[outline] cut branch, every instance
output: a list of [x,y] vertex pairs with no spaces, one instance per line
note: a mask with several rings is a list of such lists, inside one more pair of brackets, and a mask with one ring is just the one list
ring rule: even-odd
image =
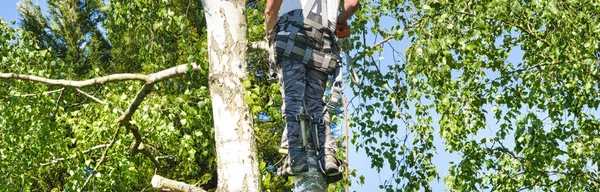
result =
[[193,185],[192,185],[178,181],[168,179],[158,175],[154,175],[151,182],[152,186],[157,190],[162,191],[168,191],[189,192],[204,192],[206,191],[202,189]]
[[142,74],[132,74],[128,73],[124,74],[114,74],[102,77],[91,79],[79,81],[73,80],[55,79],[51,79],[32,75],[27,75],[11,73],[0,73],[0,79],[16,79],[25,80],[43,83],[52,85],[56,85],[68,87],[74,87],[78,88],[85,87],[98,84],[102,84],[115,81],[132,80],[138,80],[146,82],[146,84],[152,84],[169,78],[187,73],[188,69],[188,65],[193,70],[198,72],[199,68],[194,62],[190,64],[184,64],[161,71],[154,73],[146,75]]

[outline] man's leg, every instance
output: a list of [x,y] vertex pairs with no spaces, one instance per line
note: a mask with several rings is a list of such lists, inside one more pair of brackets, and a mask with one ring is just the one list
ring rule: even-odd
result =
[[282,146],[288,145],[288,157],[287,162],[290,166],[290,170],[282,170],[284,175],[295,175],[295,174],[308,171],[308,167],[306,157],[306,153],[304,149],[301,134],[300,122],[295,117],[300,114],[305,93],[306,83],[306,66],[300,62],[285,58],[280,64],[281,72],[280,81],[282,89],[282,94],[283,104],[282,109],[284,113],[284,118],[286,121],[286,125],[284,133],[284,137],[287,137],[287,140],[283,140]]
[[322,171],[328,176],[336,175],[340,174],[339,169],[339,164],[335,156],[335,141],[331,133],[329,122],[330,120],[326,110],[324,111],[325,102],[323,100],[324,90],[327,82],[328,74],[309,68],[306,73],[307,81],[305,97],[306,109],[308,113],[319,119],[311,124],[311,129],[315,129],[312,126],[317,126],[319,153],[319,161]]

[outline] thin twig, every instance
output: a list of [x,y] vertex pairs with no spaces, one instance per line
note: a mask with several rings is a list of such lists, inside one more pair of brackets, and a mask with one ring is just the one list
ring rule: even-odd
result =
[[63,91],[66,88],[62,88],[60,89],[49,91],[44,92],[40,93],[34,93],[22,95],[15,95],[18,97],[28,97],[40,95],[46,94],[50,94]]
[[85,187],[89,182],[98,168],[103,162],[106,159],[108,151],[114,144],[116,142],[120,129],[119,127],[118,127],[115,132],[111,141],[105,149],[99,161],[98,161],[96,165],[82,186],[81,189],[85,189]]
[[99,99],[94,96],[83,91],[78,88],[76,88],[76,91],[95,101],[101,104],[106,104],[106,102]]
[[267,51],[268,49],[268,45],[266,41],[262,40],[262,41],[253,42],[249,43],[248,48],[249,51],[261,51],[259,50]]
[[[548,45],[551,45],[551,43],[547,40],[543,38],[542,38],[528,28],[522,27],[524,26],[516,25],[515,23],[503,20],[490,17],[486,17],[487,20],[494,21],[498,21],[506,25],[509,25],[515,27],[531,36],[532,36]],[[473,16],[475,16],[475,14],[471,13],[463,12],[459,12],[462,14]]]
[[[54,159],[49,162],[45,163],[40,163],[40,166],[45,166],[52,165],[57,163],[68,159],[73,159],[70,157],[68,158],[58,158]],[[102,148],[108,147],[110,145],[108,144],[102,144],[93,147],[87,150],[81,152],[84,154],[86,154],[99,149]]]
[[61,92],[56,102],[55,108],[53,113],[51,114],[51,118],[54,119],[55,119],[56,115],[58,112],[60,106],[60,102],[61,102],[64,95],[64,90],[66,89],[62,88]]

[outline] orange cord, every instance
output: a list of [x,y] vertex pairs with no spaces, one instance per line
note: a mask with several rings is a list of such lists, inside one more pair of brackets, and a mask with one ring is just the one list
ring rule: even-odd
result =
[[342,93],[342,97],[344,110],[344,114],[345,132],[346,150],[346,161],[348,164],[347,168],[346,169],[346,182],[345,191],[348,192],[349,190],[349,151],[349,139],[348,141],[349,132],[348,134],[349,126],[347,115],[347,105],[345,95],[346,94]]

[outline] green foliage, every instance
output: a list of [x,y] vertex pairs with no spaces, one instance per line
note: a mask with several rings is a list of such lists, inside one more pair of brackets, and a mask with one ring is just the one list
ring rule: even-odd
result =
[[[357,146],[363,148],[372,159],[372,166],[379,170],[390,168],[394,174],[379,187],[384,189],[405,191],[430,190],[429,183],[441,175],[431,163],[436,150],[434,143],[435,134],[444,141],[446,151],[460,155],[460,161],[452,164],[444,180],[448,189],[455,191],[508,191],[531,190],[558,191],[596,191],[599,187],[598,169],[600,158],[594,150],[598,144],[598,132],[595,128],[598,124],[598,82],[600,15],[600,4],[596,1],[516,1],[489,0],[485,1],[393,1],[365,2],[355,21],[354,33],[360,35],[371,33],[379,36],[411,41],[406,50],[406,57],[383,66],[384,62],[374,59],[383,48],[369,48],[366,42],[355,41],[363,84],[353,86],[354,92],[364,101],[356,109],[353,126],[359,131],[352,140]],[[508,57],[520,51],[524,52],[520,60],[512,61]],[[382,26],[381,22],[398,23],[391,26]],[[390,140],[382,140],[382,135]],[[393,45],[385,49],[394,49]]]
[[[158,2],[140,1],[94,1],[75,0],[71,1],[49,1],[50,16],[43,15],[40,8],[28,0],[19,4],[22,29],[9,27],[5,22],[0,20],[0,44],[2,59],[0,66],[2,72],[29,74],[52,78],[79,80],[117,73],[151,73],[184,63],[195,62],[201,67],[200,72],[156,84],[132,118],[132,123],[139,127],[144,141],[143,146],[160,161],[161,169],[156,169],[153,163],[142,154],[131,154],[131,145],[134,140],[133,134],[122,130],[114,145],[108,152],[108,157],[94,175],[85,190],[139,191],[149,188],[150,178],[156,173],[165,177],[201,186],[206,189],[215,189],[217,183],[212,108],[208,89],[205,20],[201,4],[197,1],[162,1]],[[0,188],[39,191],[80,189],[101,156],[104,147],[91,149],[100,145],[109,143],[115,130],[124,128],[116,126],[115,120],[128,106],[141,86],[140,82],[120,82],[88,87],[81,90],[98,97],[107,104],[100,104],[69,87],[60,92],[60,87],[24,81],[1,80],[0,84],[7,89],[0,89],[0,139],[0,171],[8,176],[0,178]],[[283,125],[280,110],[281,98],[278,85],[268,81],[265,77],[267,66],[265,53],[252,53],[250,59],[251,76],[246,86],[255,121],[256,139],[259,149],[260,169],[263,174],[263,189],[272,191],[291,190],[292,181],[275,175],[276,165],[282,156],[278,151]],[[261,39],[264,33],[261,21],[265,2],[249,2],[250,40]]]
[[[82,79],[123,72],[151,73],[176,65],[188,62],[197,62],[204,71],[178,79],[173,79],[157,84],[133,118],[132,122],[140,127],[145,147],[156,157],[160,158],[162,168],[157,170],[158,174],[211,189],[216,187],[216,170],[213,127],[210,98],[207,88],[206,73],[205,35],[201,27],[203,15],[201,6],[186,1],[148,4],[146,1],[104,4],[100,1],[49,1],[50,18],[44,17],[38,7],[27,1],[20,4],[21,24],[25,30],[9,28],[3,20],[1,42],[3,60],[0,67],[4,72],[31,74],[49,78]],[[88,87],[82,90],[98,97],[107,104],[99,104],[68,87],[62,92],[40,93],[61,88],[42,84],[2,79],[1,84],[8,89],[2,89],[0,124],[3,129],[1,146],[2,162],[0,169],[8,175],[0,180],[0,187],[4,189],[19,189],[48,191],[52,189],[64,190],[80,188],[99,159],[103,148],[85,152],[95,146],[108,143],[117,127],[115,120],[128,106],[141,86],[139,82],[125,82]],[[119,191],[138,191],[149,187],[150,180],[155,171],[154,164],[142,155],[133,155],[129,152],[133,137],[124,130],[108,153],[109,157],[99,168],[87,190],[109,189]],[[153,22],[165,22],[163,26],[142,29],[143,24]],[[133,17],[128,11],[139,13]],[[134,45],[152,45],[141,48]],[[16,96],[36,93],[32,96]],[[115,20],[127,22],[119,23]]]

